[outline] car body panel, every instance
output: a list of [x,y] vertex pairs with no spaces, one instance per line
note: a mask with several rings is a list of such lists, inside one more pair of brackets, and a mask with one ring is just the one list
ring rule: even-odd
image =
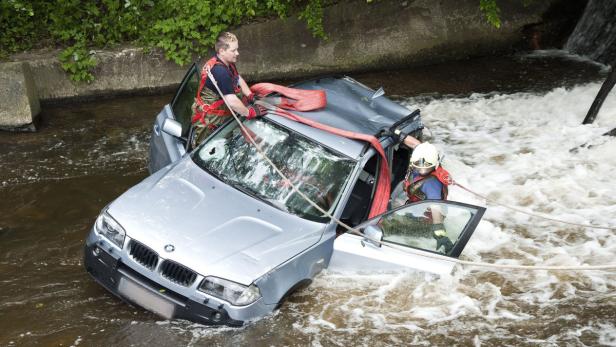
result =
[[[163,167],[181,158],[186,152],[188,139],[191,127],[192,104],[197,91],[198,71],[197,65],[193,64],[188,70],[181,83],[171,103],[164,106],[156,118],[151,135],[150,143],[148,169],[151,174]],[[163,125],[166,119],[171,119],[179,122],[182,127],[182,136],[178,138],[171,136],[163,131]]]
[[386,246],[379,247],[371,243],[367,242],[363,236],[346,233],[337,238],[334,243],[334,248],[328,269],[333,272],[350,273],[375,272],[414,271],[420,271],[433,273],[442,275],[450,273],[455,265],[455,261],[448,261],[429,257],[429,253],[420,251],[413,253],[406,251],[402,247],[398,248],[390,248]]
[[296,122],[286,118],[272,114],[268,114],[266,117],[280,125],[281,125],[320,143],[321,144],[347,156],[355,160],[359,159],[362,154],[366,150],[367,144],[363,142],[339,136],[320,129],[314,128],[304,124]]
[[[108,213],[121,223],[130,237],[144,243],[159,254],[165,254],[164,245],[172,244],[176,251],[168,256],[202,275],[211,275],[228,279],[248,286],[257,278],[319,241],[325,224],[308,221],[277,209],[227,185],[195,165],[189,157],[185,157],[152,186],[130,190],[109,206]],[[223,247],[208,247],[215,244],[226,245]]]
[[[438,274],[449,274],[455,264],[454,259],[458,258],[484,214],[485,208],[453,201],[425,200],[403,206],[376,217],[355,228],[362,231],[369,226],[377,226],[387,234],[388,227],[386,221],[394,219],[398,216],[409,216],[406,223],[395,228],[406,228],[404,233],[411,236],[403,239],[398,235],[393,235],[389,238],[385,237],[380,244],[372,242],[369,238],[355,234],[346,233],[336,238],[329,270],[341,272],[350,272],[406,270],[416,270]],[[434,245],[439,243],[430,230],[431,217],[426,215],[438,207],[444,216],[443,229],[448,231],[448,235],[454,245],[448,253],[440,254],[434,249]],[[410,241],[409,243],[394,240]],[[418,217],[417,222],[412,218]]]
[[375,91],[348,77],[326,77],[313,79],[295,84],[294,88],[313,90],[325,90],[327,97],[327,106],[323,109],[307,112],[293,112],[299,115],[326,125],[345,130],[368,135],[375,135],[384,129],[388,129],[393,124],[411,113],[409,109],[398,104],[382,95],[375,98]]
[[174,119],[170,105],[165,105],[163,109],[157,116],[153,127],[150,139],[149,154],[148,169],[150,173],[153,173],[165,166],[176,161],[186,153],[184,144],[177,138],[168,134],[163,131],[163,125],[166,119]]

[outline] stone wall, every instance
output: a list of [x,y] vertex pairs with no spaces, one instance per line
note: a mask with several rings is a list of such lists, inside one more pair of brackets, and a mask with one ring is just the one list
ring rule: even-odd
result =
[[[502,14],[502,26],[498,29],[488,24],[479,9],[479,0],[439,0],[375,1],[358,0],[341,2],[326,9],[324,23],[329,39],[325,41],[314,38],[306,28],[305,23],[294,18],[272,20],[244,25],[233,30],[240,39],[240,60],[237,66],[247,81],[294,78],[327,73],[346,73],[354,71],[395,68],[439,62],[510,51],[523,40],[523,28],[540,23],[548,7],[562,0],[533,1],[529,6],[523,6],[520,0],[498,1]],[[180,81],[187,67],[182,67],[168,61],[158,52],[145,54],[138,48],[128,48],[95,53],[99,63],[94,73],[96,80],[91,84],[71,82],[56,58],[57,52],[16,56],[18,60],[27,61],[34,77],[36,93],[44,102],[77,97],[92,97],[105,94],[121,94],[175,87]]]

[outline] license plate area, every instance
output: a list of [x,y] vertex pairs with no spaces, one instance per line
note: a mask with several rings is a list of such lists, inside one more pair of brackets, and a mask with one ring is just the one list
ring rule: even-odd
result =
[[173,303],[158,295],[129,279],[123,277],[120,280],[118,286],[118,291],[122,296],[139,305],[147,309],[156,313],[166,319],[170,319],[174,317],[175,306]]

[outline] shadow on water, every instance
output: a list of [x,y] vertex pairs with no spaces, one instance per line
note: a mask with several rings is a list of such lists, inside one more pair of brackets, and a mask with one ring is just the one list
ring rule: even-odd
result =
[[[161,322],[152,314],[122,303],[94,282],[85,272],[81,262],[84,237],[102,208],[127,189],[146,177],[149,134],[154,117],[171,96],[167,95],[125,98],[50,106],[43,111],[41,131],[33,134],[0,133],[0,284],[0,345],[179,345],[208,343],[223,345],[305,345],[321,341],[310,331],[321,322],[312,314],[332,315],[331,320],[343,326],[354,322],[335,317],[336,307],[322,309],[313,307],[327,301],[327,293],[318,291],[324,285],[309,288],[292,297],[288,304],[272,316],[238,330],[225,328],[211,329],[185,322]],[[551,54],[536,54],[532,56],[494,57],[395,71],[355,74],[351,76],[372,87],[383,86],[388,94],[400,97],[427,95],[432,98],[447,94],[538,92],[601,79],[602,73],[599,66]],[[376,340],[385,343],[411,343],[413,327],[407,327],[396,337],[385,336],[372,326],[344,332],[339,329],[322,338],[323,344],[361,344]],[[467,321],[454,335],[424,334],[427,344],[472,342],[475,334],[468,330],[471,322]],[[343,290],[360,298],[372,289],[368,283],[367,288]],[[509,335],[526,334],[523,326]],[[486,330],[479,321],[475,331]],[[498,334],[490,344],[498,344]]]

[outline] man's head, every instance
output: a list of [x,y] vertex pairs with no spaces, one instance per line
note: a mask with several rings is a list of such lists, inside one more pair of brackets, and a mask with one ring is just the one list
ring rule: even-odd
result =
[[229,32],[223,32],[218,35],[215,45],[215,49],[218,56],[224,63],[228,64],[237,62],[237,57],[239,56],[238,47],[238,41],[237,37],[233,34]]
[[420,175],[424,176],[429,174],[439,166],[439,156],[438,151],[435,146],[427,142],[420,144],[416,147],[414,149],[411,156],[410,164],[410,168],[416,172]]

